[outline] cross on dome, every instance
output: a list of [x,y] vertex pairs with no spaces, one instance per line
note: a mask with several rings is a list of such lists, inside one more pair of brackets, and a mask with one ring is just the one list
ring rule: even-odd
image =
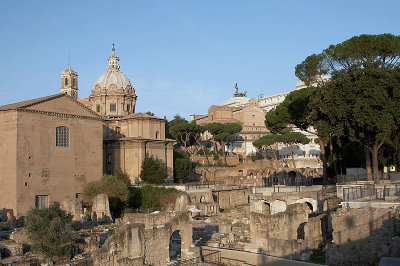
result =
[[109,63],[108,65],[108,69],[114,69],[119,70],[120,68],[118,61],[119,63],[119,57],[115,55],[115,45],[113,42],[112,54],[108,59]]

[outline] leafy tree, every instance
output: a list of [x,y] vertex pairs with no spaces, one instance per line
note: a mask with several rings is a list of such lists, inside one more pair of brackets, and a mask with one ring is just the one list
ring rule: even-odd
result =
[[126,186],[130,186],[131,185],[131,181],[128,174],[124,173],[121,168],[116,168],[114,171],[114,176],[118,179],[122,181]]
[[[332,45],[321,53],[316,60],[318,64],[307,63],[308,57],[303,63],[311,72],[331,75],[332,79],[321,87],[311,105],[312,111],[310,116],[316,123],[330,129],[331,135],[339,138],[347,134],[354,140],[363,144],[372,154],[373,169],[375,181],[379,183],[378,166],[378,153],[384,142],[396,129],[397,122],[399,118],[399,101],[400,75],[399,71],[400,47],[400,37],[388,34],[380,35],[360,35],[336,45]],[[323,71],[315,65],[324,66]],[[317,130],[321,131],[316,125]]]
[[222,123],[214,122],[212,123],[208,123],[210,124],[205,125],[205,129],[212,135],[211,141],[213,144],[215,154],[218,150],[217,147],[217,141],[215,138],[215,136],[223,132],[223,125]]
[[72,216],[64,211],[60,209],[60,204],[57,202],[52,202],[48,208],[42,209],[31,209],[27,214],[25,221],[25,227],[27,231],[28,237],[32,243],[33,250],[48,258],[64,257],[68,257],[71,255],[73,244],[77,238],[77,234],[66,225],[72,222]]
[[119,179],[114,176],[108,175],[104,175],[100,180],[94,181],[89,183],[84,187],[83,196],[84,201],[90,206],[92,205],[93,199],[96,196],[100,194],[107,194],[109,201],[110,210],[114,218],[115,217],[119,217],[123,210],[128,199],[129,192],[127,186],[123,181]]
[[215,138],[221,142],[224,158],[224,163],[227,164],[226,160],[226,156],[225,145],[226,143],[229,147],[230,142],[234,141],[235,139],[235,134],[239,133],[242,129],[242,127],[240,124],[234,123],[227,123],[223,124],[223,132],[218,135],[215,136]]
[[168,177],[167,168],[165,164],[162,160],[153,157],[146,154],[142,164],[140,175],[141,180],[147,183],[154,184],[162,184],[164,183],[166,178]]
[[191,137],[193,133],[193,130],[195,126],[195,124],[189,123],[187,121],[183,121],[170,127],[170,134],[182,145],[183,145],[185,151],[187,151],[187,145],[190,144]]
[[188,154],[183,151],[174,151],[174,181],[178,183],[183,183],[187,181],[190,175],[190,172],[192,168],[192,164],[188,155]]
[[[313,87],[308,87],[293,91],[287,95],[284,101],[273,110],[267,113],[265,123],[267,128],[274,134],[287,132],[290,130],[290,126],[293,125],[306,132],[317,135],[320,147],[320,157],[323,164],[323,178],[326,183],[327,179],[327,163],[325,147],[331,133],[329,125],[322,119],[316,120],[310,119],[310,101],[314,96],[317,88]],[[307,83],[315,83],[314,77],[316,72],[307,73],[307,67],[303,64],[301,67],[305,73],[298,74],[299,70],[296,66],[296,74],[301,79],[303,74],[309,80],[303,80]],[[317,131],[311,130],[311,127],[319,129]]]
[[[258,150],[267,149],[267,148],[272,149],[274,150],[274,154],[276,159],[278,159],[277,152],[277,147],[273,148],[273,145],[278,143],[276,134],[269,134],[271,135],[266,135],[257,140],[253,142],[253,146],[255,146]],[[266,158],[266,154],[265,153],[264,158]]]
[[296,168],[296,166],[293,153],[293,145],[299,144],[303,144],[304,145],[309,143],[310,141],[305,135],[299,132],[288,132],[277,137],[276,140],[284,144],[285,144],[289,151],[290,155],[292,159],[293,167]]
[[[181,123],[182,122],[187,122],[187,120],[182,117],[178,114],[176,114],[172,120],[168,122],[167,120],[166,124],[166,128],[165,133],[166,131],[166,137],[169,138],[174,139],[174,138],[170,132],[170,128],[177,124]],[[164,119],[166,119],[165,117]]]
[[281,102],[274,110],[267,112],[265,122],[266,127],[269,129],[272,134],[276,134],[283,133],[289,131],[288,126],[291,120],[287,109],[287,106],[282,103]]
[[242,126],[240,124],[234,123],[229,123],[221,124],[223,123],[213,122],[215,123],[206,124],[205,129],[213,135],[212,139],[214,143],[215,151],[216,153],[216,143],[219,142],[220,146],[221,146],[224,158],[224,162],[226,165],[226,159],[225,144],[228,144],[235,139],[234,135],[242,130]]
[[197,146],[199,146],[201,152],[205,155],[207,163],[208,166],[210,164],[209,161],[208,155],[209,153],[208,149],[207,151],[204,144],[203,146],[202,135],[206,130],[205,126],[203,126],[195,124],[195,126],[193,126],[192,132],[194,141]]

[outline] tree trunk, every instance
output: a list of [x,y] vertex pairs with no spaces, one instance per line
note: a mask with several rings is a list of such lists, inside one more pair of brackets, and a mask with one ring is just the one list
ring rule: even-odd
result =
[[323,164],[323,183],[326,184],[327,182],[327,165],[325,153],[325,145],[322,140],[323,139],[319,138],[320,152],[320,157]]
[[372,157],[372,162],[373,170],[374,180],[376,184],[378,184],[380,183],[379,176],[378,159],[378,154],[379,146],[380,145],[376,144],[372,147],[371,151]]
[[227,164],[226,157],[225,146],[224,141],[221,141],[221,143],[224,159],[224,164]]
[[333,165],[334,169],[335,176],[337,177],[338,173],[337,167],[336,158],[333,148],[333,143],[332,136],[330,133],[330,142],[329,140],[330,147],[330,151]]
[[275,146],[275,151],[274,152],[276,160],[279,160],[279,156],[278,143],[276,143]]
[[364,153],[366,166],[367,176],[367,180],[369,181],[373,181],[372,171],[371,166],[371,154],[369,150],[365,145],[364,147]]
[[293,153],[292,147],[293,146],[289,145],[287,146],[290,153],[291,159],[292,157],[293,168],[296,168],[296,166]]

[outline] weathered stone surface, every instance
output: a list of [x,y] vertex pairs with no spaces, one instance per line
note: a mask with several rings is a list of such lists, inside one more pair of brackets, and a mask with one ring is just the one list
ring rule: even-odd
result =
[[63,201],[61,204],[61,208],[71,215],[73,215],[73,220],[76,221],[80,221],[82,212],[83,212],[82,208],[82,204],[80,199],[76,198],[71,198],[67,196]]
[[108,198],[107,194],[100,194],[96,196],[95,196],[93,200],[92,211],[92,220],[96,222],[101,221],[109,221],[112,219],[110,211]]
[[176,193],[163,196],[162,201],[163,207],[165,211],[186,211],[191,203],[191,202],[190,198],[188,194],[184,192],[179,192],[181,193]]
[[16,243],[23,244],[31,244],[27,235],[26,229],[24,228],[17,228],[19,229],[15,229],[10,235],[10,240],[14,240]]
[[192,228],[190,222],[190,215],[188,211],[183,212],[164,212],[156,214],[126,214],[123,218],[116,221],[116,230],[115,234],[109,237],[101,248],[93,252],[92,258],[95,265],[108,265],[113,266],[119,265],[123,266],[132,265],[164,265],[169,262],[169,252],[171,236],[174,232],[178,231],[181,238],[181,258],[184,259],[190,258],[193,253],[192,244]]
[[251,240],[250,249],[254,252],[261,252],[270,255],[295,259],[301,259],[303,253],[307,252],[311,249],[317,249],[324,239],[321,223],[327,215],[323,214],[309,218],[310,209],[307,203],[297,203],[287,206],[285,211],[274,214],[265,214],[253,212],[250,215],[250,226]]
[[398,240],[394,237],[400,233],[400,228],[399,209],[376,209],[372,208],[366,209],[349,209],[343,208],[332,214],[333,242],[327,250],[326,256],[326,260],[329,265],[362,265],[377,264],[382,256],[390,256],[392,252],[398,254]]
[[22,256],[23,254],[23,246],[22,244],[14,243],[8,243],[5,245],[8,250],[10,251],[12,257],[13,256]]
[[214,201],[218,202],[220,209],[223,209],[239,205],[248,204],[249,202],[249,190],[246,188],[242,189],[221,189],[219,190],[215,189],[212,193],[215,200]]

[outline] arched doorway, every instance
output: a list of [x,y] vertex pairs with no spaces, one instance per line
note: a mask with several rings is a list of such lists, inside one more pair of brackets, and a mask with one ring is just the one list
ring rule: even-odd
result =
[[175,230],[172,234],[170,238],[169,249],[169,255],[170,261],[179,261],[181,258],[181,245],[182,241],[181,237],[180,232],[179,230]]
[[314,209],[313,211],[313,205],[309,202],[306,201],[305,203],[306,203],[310,210],[310,213],[313,213]]
[[262,213],[266,215],[270,215],[271,213],[271,204],[269,202],[265,201],[264,202]]
[[288,174],[289,180],[289,184],[293,186],[294,185],[296,185],[296,172],[294,171],[290,171]]

